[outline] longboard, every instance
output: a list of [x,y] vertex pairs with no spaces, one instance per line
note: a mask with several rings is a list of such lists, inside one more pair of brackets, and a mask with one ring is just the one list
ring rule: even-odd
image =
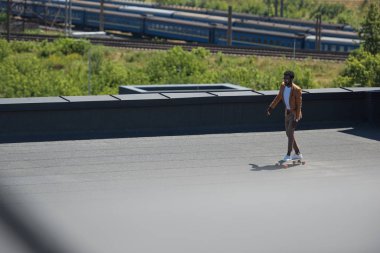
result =
[[307,163],[302,159],[294,159],[296,160],[291,160],[287,161],[281,160],[279,161],[274,165],[279,166],[280,166],[284,168],[288,168],[290,164],[291,165],[293,166],[298,165],[304,165]]

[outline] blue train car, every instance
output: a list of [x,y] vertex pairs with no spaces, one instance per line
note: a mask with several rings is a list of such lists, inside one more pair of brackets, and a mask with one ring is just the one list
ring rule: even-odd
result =
[[[336,52],[349,52],[360,47],[361,40],[350,39],[338,38],[325,37],[321,37],[321,50],[323,51]],[[314,50],[315,49],[316,41],[316,36],[312,35],[310,35],[305,37],[305,49],[310,49]]]
[[[295,35],[290,33],[286,33],[266,31],[249,29],[241,28],[233,28],[233,37],[232,46],[259,47],[282,48],[293,48],[294,46],[298,49],[302,49],[304,46],[304,35]],[[223,26],[220,26],[215,29],[215,43],[221,45],[227,45],[227,27]]]
[[[107,30],[116,30],[124,32],[129,32],[135,34],[144,34],[144,19],[141,15],[131,14],[127,14],[118,12],[110,11],[104,11],[104,28]],[[99,11],[91,9],[86,9],[86,15],[85,26],[97,29],[99,28]]]
[[155,17],[146,17],[145,24],[145,34],[154,37],[154,36],[172,39],[180,40],[197,42],[202,43],[206,43],[213,42],[210,39],[210,25],[196,22],[192,22]]
[[[228,21],[226,17],[212,16],[204,14],[190,13],[178,11],[175,11],[172,16],[173,18],[188,21],[193,21],[206,23],[211,24],[220,24],[227,25],[228,23]],[[233,19],[232,22],[234,23],[238,20]]]
[[[316,31],[314,27],[308,27],[291,25],[281,24],[270,22],[256,21],[252,20],[248,21],[237,20],[233,25],[237,27],[248,28],[259,29],[269,31],[273,31],[290,33],[299,34],[304,34],[315,35]],[[358,39],[359,37],[357,32],[355,32],[336,30],[322,29],[321,35],[327,37],[334,37],[345,38]]]
[[[239,13],[233,13],[233,17],[237,19],[247,20],[253,20],[267,22],[278,23],[276,24],[292,25],[306,27],[315,27],[316,23],[315,21],[311,20],[306,20],[286,18],[276,17],[261,16],[249,14]],[[322,23],[322,29],[334,30],[355,31],[351,26],[344,24],[338,24]],[[224,11],[212,10],[208,10],[207,9],[206,14],[218,16],[222,16],[226,17],[228,12]]]
[[169,18],[173,16],[174,11],[160,9],[141,7],[131,6],[123,5],[125,6],[120,6],[118,10],[123,12],[126,13],[130,13],[144,15],[152,15],[158,17],[165,17]]

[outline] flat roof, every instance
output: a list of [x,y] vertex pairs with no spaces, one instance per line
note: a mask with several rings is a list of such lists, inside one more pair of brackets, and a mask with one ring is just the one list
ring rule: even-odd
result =
[[[36,235],[47,228],[41,238],[57,238],[76,252],[108,253],[131,252],[274,252],[361,252],[364,248],[369,252],[377,252],[379,248],[380,176],[380,130],[362,125],[354,128],[296,131],[295,135],[307,164],[283,169],[273,165],[286,154],[286,137],[284,132],[259,132],[224,134],[195,135],[39,142],[0,144],[0,195],[10,205],[25,213],[24,219],[43,221],[39,226],[33,225]],[[17,250],[19,245],[7,240],[7,248]],[[0,222],[0,233],[8,228]]]

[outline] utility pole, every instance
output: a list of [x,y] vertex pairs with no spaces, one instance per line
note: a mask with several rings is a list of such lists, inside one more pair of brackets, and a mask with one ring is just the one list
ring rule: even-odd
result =
[[104,0],[100,0],[100,8],[99,23],[99,31],[104,31]]
[[283,13],[284,5],[283,0],[280,0],[280,16],[283,17]]
[[68,21],[69,25],[69,36],[71,36],[72,32],[72,0],[69,0],[69,23]]
[[8,0],[7,3],[7,40],[9,43],[10,39],[10,27],[11,11],[11,0]]
[[26,10],[27,5],[26,0],[24,0],[23,11],[22,18],[23,16],[22,21],[23,19],[22,26],[22,31],[25,32],[25,18],[26,20],[25,16]]
[[228,9],[228,23],[227,40],[227,44],[228,46],[232,46],[232,6],[229,6]]
[[321,49],[321,31],[322,27],[321,14],[319,14],[318,16],[317,14],[316,29],[316,41],[315,39],[316,45],[316,50],[320,51]]
[[64,23],[65,31],[65,36],[68,36],[68,0],[65,0],[65,25]]
[[279,16],[278,15],[278,0],[274,0],[275,8],[275,17]]

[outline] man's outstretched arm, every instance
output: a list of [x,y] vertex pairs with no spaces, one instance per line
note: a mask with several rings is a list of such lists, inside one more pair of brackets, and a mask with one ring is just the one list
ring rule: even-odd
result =
[[271,114],[273,110],[282,99],[281,91],[281,87],[279,91],[279,92],[272,102],[269,106],[267,110],[267,114],[268,116],[271,115]]

